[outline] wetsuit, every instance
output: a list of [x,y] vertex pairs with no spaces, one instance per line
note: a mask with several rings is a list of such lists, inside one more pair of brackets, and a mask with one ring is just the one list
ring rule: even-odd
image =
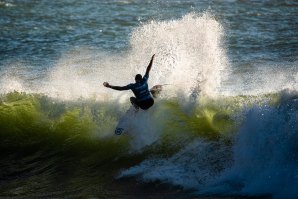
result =
[[128,84],[127,86],[120,87],[114,86],[111,88],[118,90],[132,90],[135,96],[130,98],[131,103],[137,108],[139,107],[142,109],[146,110],[150,108],[154,103],[154,100],[149,90],[147,82],[149,77],[148,73],[147,75],[146,73],[143,78],[140,82]]

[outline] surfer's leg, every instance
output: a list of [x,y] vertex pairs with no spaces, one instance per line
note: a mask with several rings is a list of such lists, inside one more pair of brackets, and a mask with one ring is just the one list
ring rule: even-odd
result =
[[134,97],[130,97],[130,101],[132,105],[133,105],[136,110],[140,109],[139,108],[139,106],[137,104],[137,99]]
[[146,110],[150,108],[154,103],[154,99],[150,98],[150,99],[143,101],[139,102],[139,107],[144,110]]

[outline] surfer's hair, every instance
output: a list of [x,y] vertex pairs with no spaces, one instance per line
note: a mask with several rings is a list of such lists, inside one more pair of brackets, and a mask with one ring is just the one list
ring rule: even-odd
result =
[[135,77],[135,80],[138,81],[142,80],[142,75],[141,74],[137,74]]

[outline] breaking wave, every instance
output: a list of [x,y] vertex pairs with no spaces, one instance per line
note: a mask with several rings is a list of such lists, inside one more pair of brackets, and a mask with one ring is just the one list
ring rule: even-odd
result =
[[[118,179],[133,176],[145,181],[160,181],[193,190],[199,195],[236,195],[255,196],[270,195],[274,198],[298,198],[296,188],[298,184],[297,145],[298,100],[296,75],[285,71],[285,76],[292,79],[285,87],[277,86],[273,89],[261,90],[267,83],[245,87],[240,84],[231,86],[223,85],[233,77],[222,42],[224,33],[221,24],[207,13],[201,15],[189,14],[180,19],[168,21],[154,21],[141,25],[132,32],[129,49],[121,54],[114,55],[104,52],[91,52],[85,49],[71,51],[55,63],[53,67],[40,75],[30,72],[30,67],[20,66],[15,67],[8,66],[1,75],[0,128],[1,151],[7,151],[11,154],[23,154],[21,162],[27,164],[25,168],[13,165],[10,170],[2,171],[0,181],[21,181],[20,176],[31,177],[30,186],[36,187],[35,176],[42,176],[39,180],[46,184],[52,181],[62,168],[64,172],[77,173],[77,187],[87,184],[86,173],[91,173],[98,177],[98,168],[104,168]],[[129,133],[121,136],[113,135],[116,125],[129,107],[128,92],[119,92],[108,90],[101,85],[104,80],[118,85],[126,85],[132,81],[135,74],[144,72],[150,58],[153,53],[157,54],[150,78],[150,84],[167,84],[152,108],[146,112],[140,112],[137,119],[129,121],[132,129]],[[11,163],[10,156],[2,152],[0,157],[3,165]],[[245,91],[254,89],[253,95]],[[281,85],[282,77],[276,84]],[[101,178],[105,179],[104,174],[100,173]],[[97,180],[89,176],[92,182]]]

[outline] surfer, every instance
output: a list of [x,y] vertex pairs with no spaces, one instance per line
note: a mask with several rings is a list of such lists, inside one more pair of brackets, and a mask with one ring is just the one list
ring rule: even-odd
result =
[[148,109],[154,104],[154,100],[149,90],[147,82],[149,77],[149,73],[151,69],[155,55],[156,54],[154,54],[151,59],[149,64],[147,67],[145,75],[144,74],[143,78],[141,74],[137,74],[135,77],[135,83],[132,83],[125,86],[113,86],[108,83],[109,82],[104,82],[103,84],[105,87],[120,91],[125,90],[132,90],[135,96],[130,98],[130,101],[134,107],[138,110],[140,108],[144,110]]

